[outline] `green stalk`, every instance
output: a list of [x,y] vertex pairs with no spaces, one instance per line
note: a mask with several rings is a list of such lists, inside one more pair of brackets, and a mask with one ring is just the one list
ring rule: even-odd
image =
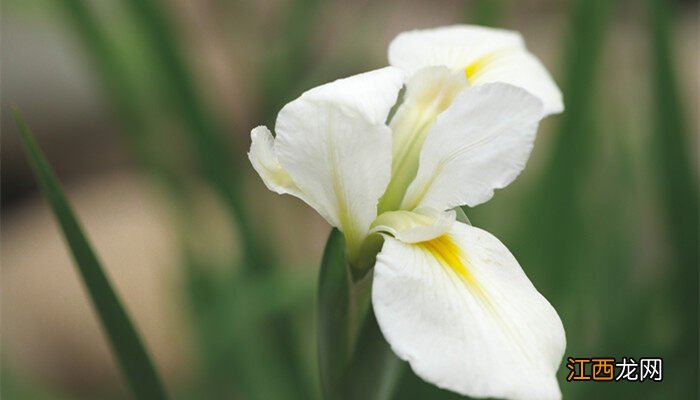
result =
[[[568,37],[565,43],[564,61],[564,81],[562,87],[566,109],[560,118],[558,130],[541,180],[535,185],[525,226],[537,229],[525,230],[527,237],[519,242],[528,245],[513,249],[516,254],[523,255],[533,280],[548,288],[560,288],[573,283],[578,266],[574,264],[585,257],[586,246],[590,243],[584,229],[585,222],[581,217],[585,205],[582,201],[585,181],[591,170],[591,160],[595,152],[596,128],[594,119],[595,111],[594,99],[604,39],[608,22],[609,9],[614,2],[606,0],[577,0],[573,7]],[[561,296],[567,293],[563,290],[552,290],[551,296]],[[564,268],[560,267],[563,261],[571,263]],[[549,248],[547,252],[541,252],[541,248]],[[562,236],[568,239],[561,241]]]
[[165,390],[135,328],[110,283],[83,232],[54,174],[17,109],[12,111],[18,126],[21,140],[41,188],[58,222],[88,293],[123,373],[135,397],[144,400],[159,400],[167,398]]
[[326,243],[319,274],[317,301],[317,324],[318,360],[323,399],[364,400],[389,400],[393,394],[405,364],[396,357],[380,331],[370,304],[371,277],[365,277],[362,281],[354,282],[346,256],[345,241],[343,235],[337,229],[333,229]]
[[654,67],[653,74],[652,113],[654,120],[652,139],[652,157],[656,161],[653,168],[656,173],[656,189],[661,201],[663,216],[673,253],[670,265],[663,266],[673,276],[665,290],[672,291],[681,314],[680,337],[669,360],[670,368],[676,368],[680,375],[669,379],[669,384],[690,389],[691,384],[698,375],[697,355],[698,351],[698,267],[699,261],[698,244],[699,240],[698,221],[698,195],[697,176],[693,173],[697,167],[690,159],[689,151],[697,145],[689,139],[695,137],[687,128],[676,72],[673,65],[674,55],[672,50],[671,9],[669,2],[662,0],[648,0],[650,23],[651,63]]

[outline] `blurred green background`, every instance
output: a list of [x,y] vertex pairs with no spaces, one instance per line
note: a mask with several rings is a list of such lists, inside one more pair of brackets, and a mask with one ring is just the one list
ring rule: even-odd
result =
[[[533,282],[559,312],[568,336],[567,357],[664,357],[663,383],[565,382],[565,366],[558,373],[566,399],[698,399],[698,194],[697,190],[698,2],[690,1],[637,0],[346,1],[296,0],[235,1],[215,0],[3,0],[2,5],[2,317],[2,399],[121,399],[129,396],[56,225],[37,190],[10,115],[10,103],[18,106],[35,132],[138,329],[173,399],[312,399],[320,397],[316,360],[314,312],[318,265],[329,228],[310,208],[293,198],[268,193],[246,159],[251,127],[272,123],[281,106],[316,84],[385,65],[387,44],[400,31],[458,23],[478,23],[522,31],[530,50],[541,58],[562,88],[567,111],[543,122],[531,160],[520,179],[485,204],[467,211],[472,223],[495,234],[512,250]],[[397,399],[458,398],[423,383],[407,370],[393,396]]]

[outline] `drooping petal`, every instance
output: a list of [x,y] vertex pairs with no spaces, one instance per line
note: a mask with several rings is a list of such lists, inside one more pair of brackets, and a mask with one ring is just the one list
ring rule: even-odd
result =
[[303,199],[303,195],[300,191],[287,172],[280,164],[278,160],[273,146],[274,142],[272,135],[268,128],[264,126],[258,126],[251,131],[251,146],[248,155],[250,161],[254,168],[261,178],[268,189],[279,194],[290,194]]
[[388,113],[395,103],[403,81],[403,74],[399,69],[388,67],[335,81],[310,90],[284,107],[279,113],[275,127],[277,135],[274,146],[279,162],[305,196],[305,200],[321,214],[330,224],[339,228],[344,234],[348,243],[349,252],[353,252],[366,234],[377,213],[377,201],[384,191],[390,177],[391,157],[391,132],[385,123]]
[[496,238],[486,231],[457,222],[447,235],[425,242],[410,245],[388,236],[375,264],[372,294],[373,308],[382,332],[396,354],[408,362],[418,376],[442,388],[473,397],[491,397],[515,399],[557,399],[561,397],[555,374],[561,362],[566,342],[563,326],[555,310],[534,287],[508,249]]
[[376,218],[371,227],[370,233],[387,233],[405,243],[415,243],[430,240],[440,236],[449,231],[456,218],[456,212],[453,210],[443,212],[438,210],[427,208],[419,208],[413,211],[402,210],[385,212],[381,214]]
[[418,173],[406,192],[401,208],[409,210],[421,206],[439,209],[448,209],[461,205],[475,206],[492,198],[494,189],[503,188],[513,181],[524,167],[532,149],[539,120],[542,114],[542,104],[538,99],[522,89],[505,83],[490,83],[467,89],[458,95],[451,106],[439,116],[428,133],[421,152]]
[[505,82],[524,88],[543,101],[545,115],[561,112],[563,108],[562,95],[556,84],[538,59],[527,50],[519,33],[512,31],[475,26],[458,25],[432,29],[409,31],[398,35],[391,43],[389,49],[389,63],[413,73],[426,66],[443,65],[456,70],[464,70],[469,78],[471,84],[476,85],[488,82]]

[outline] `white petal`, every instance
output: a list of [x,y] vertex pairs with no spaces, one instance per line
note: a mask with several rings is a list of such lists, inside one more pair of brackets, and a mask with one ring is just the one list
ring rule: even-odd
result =
[[492,198],[494,189],[503,188],[513,181],[524,167],[532,149],[539,120],[542,114],[542,104],[537,98],[520,88],[505,83],[490,83],[467,89],[458,95],[451,106],[439,116],[428,133],[421,151],[417,176],[407,190],[401,208],[409,210],[419,206],[424,206],[439,209],[448,209],[461,205],[475,206]]
[[312,89],[284,107],[279,113],[276,124],[275,152],[281,164],[305,196],[305,200],[332,224],[345,234],[350,254],[364,237],[377,214],[376,208],[378,199],[383,193],[390,178],[391,156],[391,131],[385,124],[389,111],[395,102],[402,84],[403,75],[399,70],[389,67],[340,80]]
[[373,223],[371,228],[370,233],[387,233],[399,240],[405,243],[415,243],[430,240],[440,236],[449,231],[456,218],[456,212],[452,210],[444,212],[428,208],[419,208],[413,211],[407,211],[403,210],[386,212],[379,215]]
[[537,97],[543,102],[545,115],[560,113],[564,108],[561,91],[545,68],[535,56],[524,50],[503,51],[495,54],[484,62],[477,73],[470,77],[470,82],[475,85],[491,82],[505,82],[525,89]]
[[404,83],[405,71],[394,67],[383,68],[356,75],[316,87],[302,94],[301,99],[319,103],[336,105],[344,112],[351,115],[358,114],[372,124],[385,124],[389,112],[396,102],[398,93]]
[[503,244],[488,232],[456,222],[450,233],[432,241],[416,244],[406,244],[388,236],[375,266],[372,294],[373,308],[382,332],[396,354],[408,362],[418,376],[442,388],[473,397],[493,397],[515,399],[557,399],[561,397],[555,374],[559,367],[565,348],[566,341],[563,326],[555,310],[530,282],[513,256]]
[[542,64],[535,56],[528,52],[519,33],[512,31],[474,26],[459,25],[439,28],[406,32],[397,36],[389,47],[389,64],[414,72],[426,66],[443,65],[453,69],[466,70],[472,84],[476,85],[488,82],[506,82],[523,88],[540,98],[544,105],[545,115],[561,112],[563,108],[562,96],[558,87]]
[[264,126],[258,126],[251,131],[251,146],[248,155],[250,161],[254,168],[261,178],[268,189],[279,194],[290,194],[302,198],[302,195],[287,172],[280,164],[278,160],[273,147],[274,139],[268,128]]
[[480,58],[494,51],[503,49],[524,48],[523,40],[518,32],[477,26],[460,25],[430,29],[409,31],[401,33],[390,43],[388,55],[390,64],[412,72],[428,66],[445,66],[452,69],[464,69]]
[[380,201],[380,212],[397,209],[400,205],[407,188],[416,175],[421,148],[428,132],[438,115],[450,106],[455,96],[468,86],[468,81],[464,73],[452,70],[444,67],[427,67],[412,75],[407,82],[402,104],[398,108],[391,121],[391,125],[393,136],[392,177],[385,194]]

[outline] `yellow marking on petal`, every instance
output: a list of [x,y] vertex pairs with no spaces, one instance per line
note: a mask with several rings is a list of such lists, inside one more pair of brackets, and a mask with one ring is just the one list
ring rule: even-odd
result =
[[494,320],[509,338],[515,342],[523,356],[533,364],[538,363],[538,358],[533,356],[513,327],[511,321],[504,319],[501,313],[493,304],[487,294],[470,271],[467,259],[460,248],[454,241],[450,235],[446,233],[439,237],[428,241],[417,243],[420,247],[426,250],[437,259],[440,264],[454,271],[466,283],[468,288],[475,294],[477,298],[491,315]]
[[466,67],[464,69],[467,79],[471,82],[481,73],[497,58],[501,51],[493,51],[482,56],[478,58]]
[[452,270],[467,284],[468,288],[480,298],[488,309],[494,311],[493,307],[487,295],[479,283],[469,269],[467,259],[458,245],[457,245],[449,234],[444,234],[436,238],[428,241],[417,243],[420,247],[428,251],[442,265]]

